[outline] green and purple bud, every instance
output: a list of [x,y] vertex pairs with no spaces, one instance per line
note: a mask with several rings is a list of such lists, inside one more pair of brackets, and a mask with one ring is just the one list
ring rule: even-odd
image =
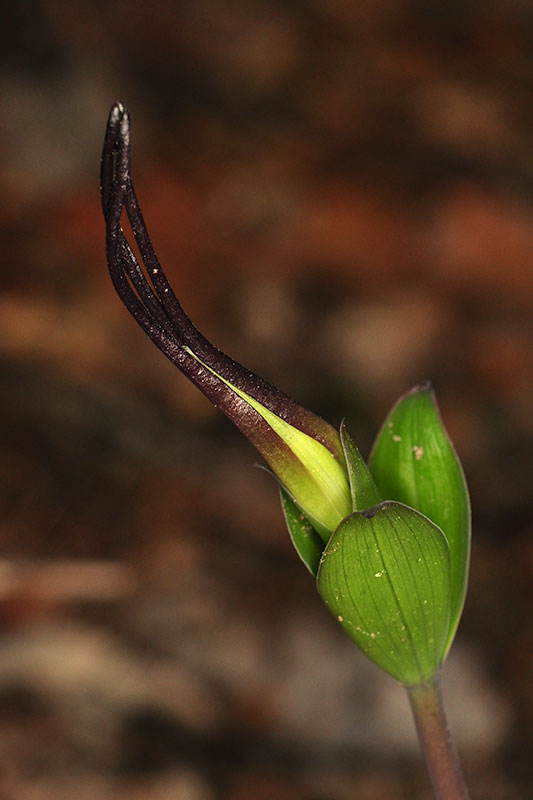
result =
[[[130,171],[130,122],[128,110],[121,102],[111,108],[102,154],[101,187],[102,203],[106,225],[106,247],[108,266],[115,289],[128,310],[156,345],[213,403],[231,419],[257,449],[297,508],[304,513],[324,542],[353,509],[349,478],[340,437],[328,423],[296,403],[274,387],[227,356],[215,347],[198,331],[182,308],[167,280],[152,246],[133,186]],[[126,238],[120,224],[123,211],[127,214],[143,265],[138,260]]]
[[[407,686],[417,686],[431,680],[443,661],[454,638],[466,594],[470,545],[470,509],[467,487],[459,460],[444,428],[430,384],[420,384],[401,397],[388,416],[378,436],[368,466],[342,424],[339,435],[329,424],[289,399],[286,395],[215,348],[194,326],[172,291],[152,246],[130,177],[130,121],[126,106],[118,102],[111,108],[102,155],[101,192],[106,228],[107,260],[112,281],[126,308],[161,351],[219,408],[231,419],[257,449],[281,485],[282,502],[289,533],[300,558],[315,577],[320,596],[346,632],[372,661]],[[140,256],[139,261],[119,224],[125,210]]]

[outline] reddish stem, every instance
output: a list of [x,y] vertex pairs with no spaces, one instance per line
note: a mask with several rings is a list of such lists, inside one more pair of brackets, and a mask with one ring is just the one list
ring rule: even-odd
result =
[[438,673],[428,684],[406,688],[410,701],[416,725],[419,741],[437,800],[469,800],[469,795],[464,780],[456,749],[448,728],[440,688],[440,677]]

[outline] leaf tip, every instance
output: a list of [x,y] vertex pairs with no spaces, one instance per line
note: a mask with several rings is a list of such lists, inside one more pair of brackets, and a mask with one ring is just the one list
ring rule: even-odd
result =
[[432,383],[429,379],[425,380],[420,382],[410,389],[406,394],[407,395],[422,393],[434,395],[434,389]]

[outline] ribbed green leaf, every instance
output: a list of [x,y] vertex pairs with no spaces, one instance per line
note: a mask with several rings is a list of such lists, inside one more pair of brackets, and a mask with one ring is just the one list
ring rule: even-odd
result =
[[365,462],[356,446],[350,436],[343,421],[340,428],[340,438],[344,453],[347,468],[353,507],[354,511],[364,510],[375,505],[380,502],[380,498],[372,476]]
[[417,685],[430,679],[441,665],[449,623],[450,593],[450,565],[448,544],[442,531],[422,514],[400,503],[387,501],[371,509],[350,515],[336,529],[324,551],[318,572],[317,585],[321,597],[347,633],[371,660],[405,685]]
[[280,486],[281,500],[285,518],[291,539],[298,554],[311,573],[316,576],[324,544],[323,540],[315,530],[308,519],[285,490]]
[[450,627],[447,639],[447,650],[454,637],[464,603],[467,583],[470,546],[470,510],[468,492],[462,468],[442,422],[431,386],[427,383],[415,387],[401,398],[387,417],[374,445],[369,464],[371,473],[382,498],[400,501],[420,511],[428,517],[444,532],[449,544],[451,563],[451,594]]

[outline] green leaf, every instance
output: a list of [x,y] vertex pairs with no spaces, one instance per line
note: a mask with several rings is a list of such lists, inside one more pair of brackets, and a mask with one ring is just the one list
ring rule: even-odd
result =
[[340,437],[347,466],[353,509],[355,511],[363,510],[373,506],[380,502],[380,498],[372,476],[365,462],[356,446],[350,436],[343,420],[340,430]]
[[430,679],[441,665],[449,622],[450,582],[449,548],[443,532],[422,514],[400,503],[387,501],[371,509],[350,515],[336,529],[324,551],[318,573],[317,585],[320,595],[346,632],[371,660],[399,681],[407,685],[418,685]]
[[303,512],[299,508],[284,488],[280,486],[281,500],[285,518],[291,539],[298,554],[310,572],[316,577],[324,545],[323,541]]
[[422,512],[444,532],[450,548],[451,568],[451,594],[450,627],[447,639],[447,651],[453,640],[464,603],[467,585],[470,547],[470,507],[467,486],[460,463],[441,420],[433,390],[428,382],[417,386],[400,398],[386,419],[373,447],[369,467],[381,497],[402,502]]

